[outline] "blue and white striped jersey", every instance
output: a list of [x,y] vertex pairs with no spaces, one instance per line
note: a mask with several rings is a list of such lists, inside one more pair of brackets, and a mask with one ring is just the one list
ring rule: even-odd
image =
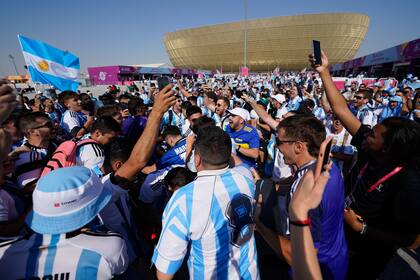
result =
[[212,111],[206,106],[202,106],[201,109],[203,117],[204,116],[206,116],[210,118],[214,118],[213,117],[216,113]]
[[218,114],[214,114],[212,117],[212,118],[215,122],[216,126],[217,126],[225,130],[225,128],[229,123],[229,114],[225,113],[221,118]]
[[60,123],[60,116],[58,112],[54,110],[55,111],[49,112],[45,112],[48,116],[50,120],[54,123]]
[[371,127],[372,128],[376,125],[377,121],[377,117],[376,117],[371,109],[366,105],[364,105],[356,111],[356,116],[363,125],[366,125]]
[[244,164],[231,169],[226,169],[200,171],[196,180],[176,191],[166,206],[162,224],[163,228],[158,245],[155,250],[152,260],[160,272],[167,274],[174,274],[182,264],[185,255],[189,254],[188,265],[191,279],[259,279],[259,273],[257,265],[257,255],[254,237],[252,216],[253,208],[252,202],[255,191],[255,186],[250,172]]
[[312,112],[315,117],[322,122],[323,125],[328,128],[332,125],[332,115],[330,114],[326,114],[323,108],[319,106],[315,106],[315,107]]
[[28,237],[23,237],[0,243],[0,274],[8,279],[61,279],[65,280],[78,279],[110,279],[115,275],[123,273],[126,269],[128,265],[126,249],[124,241],[119,235],[111,233],[102,233],[86,231],[71,235],[62,234],[50,235],[33,234]]
[[62,117],[60,125],[67,133],[70,133],[73,128],[76,127],[82,127],[85,123],[87,120],[86,116],[83,113],[79,112],[75,112],[68,110],[66,111],[65,111]]
[[202,96],[198,96],[197,99],[197,106],[199,107],[203,107],[204,105],[204,97]]
[[303,99],[299,96],[297,96],[293,99],[291,99],[288,101],[287,110],[290,111],[295,111],[299,109],[300,103],[302,100]]
[[178,114],[174,112],[172,108],[171,108],[164,114],[161,123],[161,129],[162,129],[166,126],[176,126],[179,128],[180,132],[182,131],[182,127],[184,123],[184,117],[181,112]]

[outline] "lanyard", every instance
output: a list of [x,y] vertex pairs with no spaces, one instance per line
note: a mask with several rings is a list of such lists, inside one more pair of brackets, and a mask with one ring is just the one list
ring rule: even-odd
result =
[[[397,166],[397,167],[387,174],[381,178],[376,182],[372,185],[371,185],[367,191],[369,193],[373,191],[378,188],[379,184],[380,185],[402,170],[403,168],[403,166]],[[366,163],[360,172],[358,176],[358,180],[360,180],[366,171],[368,166],[368,163]]]

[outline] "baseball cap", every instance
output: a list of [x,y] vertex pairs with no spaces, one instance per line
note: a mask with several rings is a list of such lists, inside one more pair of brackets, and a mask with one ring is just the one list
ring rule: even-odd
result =
[[284,95],[280,94],[278,94],[271,96],[271,97],[280,103],[284,103],[286,100]]
[[402,103],[402,98],[399,96],[392,96],[389,101],[391,102],[395,102]]
[[50,172],[39,180],[33,194],[33,209],[26,218],[26,222],[35,232],[43,234],[58,234],[71,232],[82,227],[88,223],[107,205],[110,200],[112,195],[110,190],[105,189],[99,178],[88,168],[76,166],[61,168]]
[[250,119],[250,115],[248,111],[242,108],[235,108],[231,110],[229,110],[229,114],[239,116],[245,121],[249,121]]

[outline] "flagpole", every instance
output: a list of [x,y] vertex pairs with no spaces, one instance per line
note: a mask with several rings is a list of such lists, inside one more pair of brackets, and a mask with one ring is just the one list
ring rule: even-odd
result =
[[244,0],[244,67],[247,67],[247,0]]
[[8,55],[12,62],[14,66],[15,71],[17,76],[19,76],[19,74],[15,61],[14,57],[10,54]]

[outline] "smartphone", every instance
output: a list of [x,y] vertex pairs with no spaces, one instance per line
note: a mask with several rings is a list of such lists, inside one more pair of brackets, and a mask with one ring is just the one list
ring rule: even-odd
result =
[[170,83],[170,78],[165,76],[164,77],[160,77],[157,79],[158,85],[159,90],[161,90],[165,87]]
[[321,172],[325,171],[324,165],[325,166],[330,160],[330,156],[332,145],[333,139],[331,139],[326,146],[325,151],[323,157],[322,163]]
[[321,56],[321,52],[320,41],[314,40],[313,41],[313,46],[314,64],[317,65],[321,65],[322,63]]

